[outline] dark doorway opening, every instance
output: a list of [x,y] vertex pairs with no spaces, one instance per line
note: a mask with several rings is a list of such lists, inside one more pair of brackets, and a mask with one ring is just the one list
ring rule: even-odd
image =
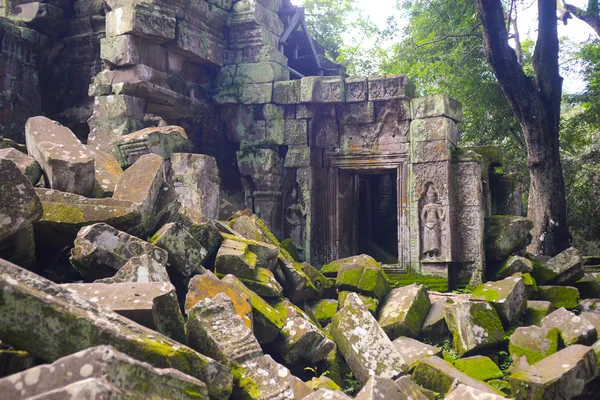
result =
[[359,177],[358,239],[359,254],[367,254],[385,264],[398,264],[398,184],[397,169],[365,174],[360,172]]

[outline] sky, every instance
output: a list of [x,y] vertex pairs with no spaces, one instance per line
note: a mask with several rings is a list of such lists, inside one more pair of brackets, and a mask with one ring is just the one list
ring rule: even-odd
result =
[[[401,15],[396,9],[396,4],[397,0],[355,0],[357,5],[370,17],[371,21],[384,28],[389,15],[397,15],[401,21]],[[535,41],[537,35],[537,0],[523,0],[524,5],[522,10],[519,10],[518,18],[519,32],[522,40],[528,37]],[[565,27],[562,23],[558,23],[559,37],[567,36],[572,41],[576,44],[586,40],[591,37],[596,37],[595,32],[585,23],[575,18],[569,20],[568,24]],[[583,80],[575,73],[570,74],[564,74],[565,81],[564,86],[565,91],[573,93],[583,89]],[[569,3],[580,7],[585,8],[588,0],[569,0]],[[303,0],[291,0],[294,5],[302,5]],[[352,42],[353,38],[349,32],[347,40]]]

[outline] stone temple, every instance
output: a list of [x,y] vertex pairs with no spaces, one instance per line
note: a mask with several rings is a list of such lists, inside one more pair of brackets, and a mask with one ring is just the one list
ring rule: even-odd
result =
[[[221,211],[227,203],[238,209],[251,208],[280,240],[287,239],[297,248],[299,259],[318,267],[336,259],[366,253],[393,270],[447,276],[451,282],[480,283],[484,269],[484,218],[494,214],[520,214],[520,187],[512,177],[501,174],[501,155],[496,148],[458,149],[458,125],[463,117],[460,103],[444,95],[416,97],[414,84],[404,75],[348,77],[343,68],[327,59],[321,46],[307,32],[303,9],[292,5],[289,0],[46,0],[42,1],[8,0],[0,4],[0,134],[23,144],[27,119],[41,114],[71,129],[90,150],[115,155],[123,168],[148,153],[155,153],[167,125],[184,128],[193,153],[214,156],[219,170]],[[147,128],[159,136],[129,135]],[[204,217],[218,219],[216,207]]]

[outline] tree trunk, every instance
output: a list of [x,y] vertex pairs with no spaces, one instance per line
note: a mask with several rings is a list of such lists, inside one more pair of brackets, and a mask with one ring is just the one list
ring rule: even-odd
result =
[[505,22],[503,8],[500,0],[477,0],[478,13],[482,21],[485,54],[488,61],[522,127],[527,146],[530,181],[528,216],[534,221],[533,240],[528,250],[535,254],[555,255],[569,246],[570,238],[566,221],[566,210],[565,189],[559,151],[559,136],[560,106],[562,90],[562,79],[559,74],[558,57],[559,46],[556,22],[556,0],[538,0],[539,20],[539,32],[533,59],[535,79],[528,77],[519,63],[516,53],[508,44],[508,33]]
[[[587,24],[600,36],[600,20],[598,0],[591,0],[588,2],[587,11],[577,7],[570,4],[563,3],[562,7],[563,11],[565,11],[573,15]],[[563,16],[563,22],[566,26],[569,16]]]

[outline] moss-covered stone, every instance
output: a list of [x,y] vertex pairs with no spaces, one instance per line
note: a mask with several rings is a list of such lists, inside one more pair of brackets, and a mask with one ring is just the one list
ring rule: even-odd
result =
[[493,279],[502,279],[507,278],[511,276],[516,273],[531,273],[533,270],[533,265],[531,261],[526,258],[518,256],[511,256],[503,262],[498,269],[498,271],[494,274]]
[[307,275],[312,282],[316,288],[318,292],[318,296],[322,298],[336,298],[337,294],[335,290],[335,283],[333,282],[319,271],[319,270],[312,266],[307,263],[301,263],[303,272]]
[[485,249],[487,261],[503,261],[515,251],[522,249],[529,243],[529,233],[533,227],[533,221],[526,218],[514,216],[493,216],[486,218],[485,224]]
[[542,319],[546,316],[553,310],[552,303],[547,301],[535,300],[528,300],[526,310],[523,319],[523,325],[528,326],[532,325],[541,326]]
[[526,308],[527,300],[525,285],[522,277],[516,276],[511,276],[500,281],[484,283],[478,286],[473,292],[471,296],[471,300],[481,300],[486,301],[492,304],[498,313],[502,321],[507,328],[517,323]]
[[327,376],[323,376],[319,377],[316,377],[307,382],[307,384],[311,389],[315,391],[322,388],[337,391],[341,391],[342,389],[340,386]]
[[598,281],[594,275],[586,273],[583,278],[572,284],[579,292],[582,299],[596,298],[600,298],[600,281]]
[[[509,350],[515,369],[520,369],[524,366],[533,364],[557,352],[560,346],[559,336],[559,330],[555,328],[545,327],[530,326],[528,327],[518,327],[510,337],[509,346]],[[525,358],[526,364],[521,359],[523,356]]]
[[422,325],[431,305],[428,292],[422,285],[412,285],[392,290],[385,299],[381,306],[378,321],[380,325],[389,337],[393,340],[401,336],[416,337],[420,332]]
[[489,381],[489,380],[502,378],[503,374],[499,367],[488,357],[482,356],[475,356],[466,358],[457,359],[454,364],[455,367],[462,372],[471,377],[483,381]]
[[390,285],[378,262],[366,255],[361,255],[341,260],[339,260],[340,266],[336,282],[336,286],[338,290],[347,291],[353,291],[370,297],[374,297],[381,301],[390,292]]
[[[359,297],[365,306],[370,311],[372,315],[376,317],[378,315],[379,301],[378,299],[366,296],[356,293]],[[355,292],[344,291],[340,291],[338,297],[338,309],[341,309],[345,304],[347,297],[350,293],[354,293]]]
[[449,291],[448,279],[444,277],[432,275],[410,274],[396,274],[385,272],[392,287],[401,287],[413,284],[420,284],[431,291],[445,292]]
[[547,316],[542,319],[542,327],[557,328],[560,332],[560,336],[564,344],[568,346],[574,344],[590,345],[597,340],[597,333],[595,327],[587,320],[563,308],[559,308]]
[[327,326],[330,323],[333,316],[338,310],[338,301],[330,299],[324,299],[320,300],[315,300],[308,303],[306,307],[306,310],[308,314],[313,316],[323,327]]
[[578,291],[575,287],[561,286],[539,286],[537,299],[551,302],[554,308],[559,308],[563,307],[569,309],[576,308],[580,300]]
[[418,341],[408,337],[399,337],[393,341],[393,343],[408,365],[411,370],[423,359],[433,356],[442,356],[442,349]]
[[540,285],[568,285],[577,281],[584,276],[583,260],[580,251],[574,248],[569,248],[551,259],[547,261],[538,261],[534,263],[533,276]]

